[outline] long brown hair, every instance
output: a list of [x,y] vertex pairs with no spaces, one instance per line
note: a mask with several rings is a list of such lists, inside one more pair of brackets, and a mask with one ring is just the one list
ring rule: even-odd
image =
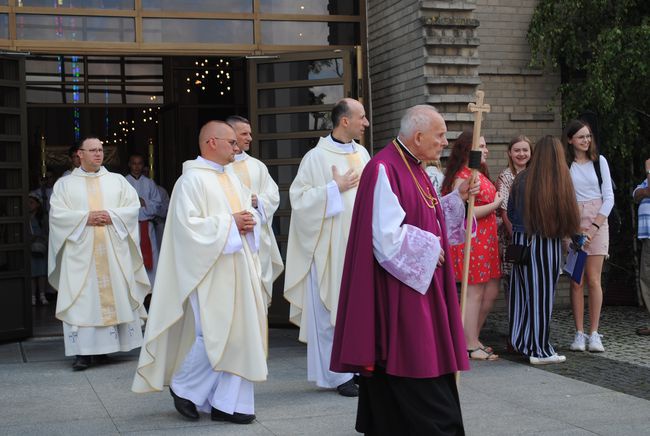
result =
[[517,177],[515,184],[525,180],[524,199],[524,218],[526,230],[530,234],[535,233],[547,238],[557,238],[570,237],[578,232],[580,224],[580,217],[573,185],[568,167],[564,165],[565,155],[562,145],[556,137],[548,135],[540,139],[536,144],[528,168]]
[[[445,176],[441,190],[442,194],[444,195],[452,191],[455,180],[458,173],[462,168],[468,164],[469,156],[472,146],[473,128],[462,132],[455,141],[449,158],[446,167]],[[482,162],[480,170],[489,180],[489,175],[487,166]]]
[[589,147],[586,153],[588,159],[594,162],[598,160],[599,156],[597,150],[597,146],[593,132],[589,124],[581,120],[574,119],[569,121],[563,132],[562,141],[565,147],[566,159],[568,165],[571,166],[575,159],[575,153],[574,146],[569,142],[578,131],[585,127],[589,130],[589,134],[591,135],[591,139]]

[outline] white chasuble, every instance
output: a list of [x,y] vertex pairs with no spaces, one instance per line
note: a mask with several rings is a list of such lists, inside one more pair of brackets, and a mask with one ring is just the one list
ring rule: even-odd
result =
[[[128,325],[130,349],[139,345],[138,331],[131,331],[135,325],[139,331],[140,320],[146,316],[142,303],[150,288],[139,250],[138,229],[138,218],[139,201],[136,192],[121,175],[108,172],[102,167],[97,173],[87,173],[80,169],[75,169],[70,176],[60,179],[55,185],[51,203],[48,272],[49,281],[58,292],[56,317],[64,322],[66,354],[102,354],[115,351],[125,351],[124,346],[119,346],[119,338],[122,334],[113,326]],[[106,226],[86,226],[89,211],[107,210],[113,223]],[[78,331],[86,327],[101,335],[118,340],[117,349],[99,340],[93,345],[93,334]]]
[[270,175],[267,167],[260,161],[243,152],[236,156],[237,161],[230,165],[241,181],[251,192],[257,196],[258,202],[257,209],[261,216],[261,228],[259,254],[262,275],[261,279],[268,305],[270,305],[272,296],[274,282],[282,272],[284,267],[280,252],[275,237],[272,226],[273,216],[278,208],[280,201],[279,190],[277,185]]
[[[202,158],[184,163],[182,176],[176,182],[171,197],[159,263],[142,350],[132,388],[136,392],[161,391],[170,381],[172,376],[182,364],[196,337],[194,322],[195,318],[189,300],[190,293],[196,292],[204,344],[212,369],[238,375],[250,381],[261,381],[267,378],[267,331],[266,304],[260,280],[260,266],[256,248],[249,237],[240,238],[232,215],[237,209],[251,211],[259,224],[259,217],[251,205],[250,191],[244,187],[235,175],[219,166]],[[235,250],[231,250],[233,238],[241,239]]]
[[[332,175],[332,166],[336,166],[338,173],[343,174],[353,167],[359,174],[370,158],[365,148],[353,142],[346,147],[337,146],[329,136],[320,140],[317,145],[303,157],[297,174],[290,188],[290,198],[292,210],[286,261],[284,297],[290,302],[290,321],[300,327],[300,341],[307,342],[307,323],[302,314],[305,307],[309,281],[310,269],[315,266],[320,299],[330,315],[331,326],[335,325],[340,284],[354,203],[357,189],[353,188],[339,194]],[[340,197],[341,207],[334,207],[332,191]]]

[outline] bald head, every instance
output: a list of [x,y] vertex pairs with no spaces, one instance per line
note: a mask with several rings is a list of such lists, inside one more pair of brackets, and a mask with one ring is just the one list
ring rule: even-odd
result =
[[204,158],[212,161],[221,165],[225,165],[234,161],[234,155],[236,151],[236,136],[234,130],[226,123],[222,121],[210,121],[201,128],[199,135],[199,144],[201,155]]
[[400,121],[400,125],[399,138],[402,142],[418,159],[426,161],[432,161],[439,160],[443,149],[448,143],[446,137],[447,130],[445,122],[443,118],[433,106],[427,105],[417,105],[408,109]]

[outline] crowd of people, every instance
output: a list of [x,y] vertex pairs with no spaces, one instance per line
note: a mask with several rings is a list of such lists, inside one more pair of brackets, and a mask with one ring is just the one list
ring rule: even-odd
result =
[[[553,348],[549,330],[556,288],[569,244],[586,252],[584,278],[570,284],[576,334],[570,350],[604,352],[599,326],[602,297],[600,277],[608,249],[608,216],[614,204],[611,178],[606,158],[599,156],[590,126],[578,120],[568,122],[562,140],[546,135],[533,144],[525,135],[513,138],[507,149],[508,165],[493,184],[487,169],[488,146],[484,137],[479,137],[480,162],[475,180],[470,165],[473,131],[464,131],[455,139],[444,172],[440,164],[448,130],[442,115],[429,105],[413,106],[402,116],[398,135],[373,157],[358,143],[369,123],[362,103],[346,97],[332,108],[332,131],[304,156],[288,192],[292,208],[285,269],[271,223],[280,203],[279,189],[264,164],[247,153],[253,138],[249,121],[239,115],[204,124],[198,136],[199,157],[186,162],[170,196],[146,175],[145,156],[132,154],[126,177],[107,171],[103,165],[103,143],[89,136],[70,154],[76,168],[53,185],[45,207],[43,193],[30,193],[34,302],[43,301],[44,275],[58,292],[56,315],[63,323],[66,355],[75,355],[73,370],[84,370],[110,353],[142,347],[132,389],[136,392],[162,391],[168,385],[175,409],[186,419],[198,420],[202,411],[215,420],[247,425],[255,419],[254,385],[267,378],[267,313],[275,280],[285,270],[284,297],[290,302],[290,321],[300,327],[299,340],[307,343],[307,379],[322,388],[358,399],[357,430],[367,434],[464,434],[454,373],[469,369],[469,360],[495,361],[500,357],[479,336],[505,279],[507,291],[510,346],[534,364],[561,363],[567,359]],[[644,241],[642,258],[650,266],[650,190],[647,179],[635,192]],[[465,232],[472,231],[465,316],[461,319],[457,284],[462,280]],[[507,245],[524,246],[529,255],[513,264],[505,262]],[[465,229],[466,200],[475,196],[474,227]],[[643,298],[650,299],[650,268],[642,276]],[[589,331],[584,326],[584,282],[588,287]],[[34,251],[49,238],[49,249]],[[648,327],[637,333],[650,334]]]

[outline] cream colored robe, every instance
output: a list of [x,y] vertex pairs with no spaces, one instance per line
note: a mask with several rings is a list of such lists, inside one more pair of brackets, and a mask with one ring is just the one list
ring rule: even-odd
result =
[[317,145],[303,157],[297,174],[290,188],[290,198],[292,210],[288,241],[285,275],[284,297],[290,302],[290,321],[300,327],[299,339],[307,343],[306,320],[301,315],[305,303],[310,267],[314,262],[318,276],[318,283],[321,300],[329,312],[331,325],[335,325],[340,285],[353,208],[357,189],[354,188],[341,193],[344,209],[340,214],[325,219],[327,200],[327,183],[333,180],[331,166],[336,165],[339,174],[343,174],[354,165],[359,174],[370,158],[365,148],[355,143],[355,153],[345,153],[331,143],[329,138],[321,138]]
[[[267,376],[267,329],[266,306],[260,280],[260,266],[257,254],[251,252],[246,238],[242,238],[243,249],[231,254],[223,254],[233,220],[231,207],[218,179],[220,172],[198,159],[184,163],[182,176],[178,179],[172,192],[155,283],[144,340],[132,388],[136,392],[160,391],[168,384],[195,340],[194,316],[188,297],[193,290],[197,292],[203,336],[208,357],[214,370],[232,373],[251,381],[264,381]],[[232,171],[226,172],[241,206],[252,212],[250,193],[239,181]]]
[[[98,327],[129,323],[146,316],[142,303],[150,287],[139,249],[138,216],[140,205],[136,191],[121,175],[109,172],[102,166],[97,173],[87,173],[78,168],[55,184],[51,202],[49,221],[50,225],[48,260],[48,276],[50,284],[58,291],[56,317],[69,325],[82,327]],[[90,210],[108,210],[114,224],[101,227],[86,226]],[[87,280],[92,266],[96,268],[97,280]]]
[[232,168],[244,185],[250,189],[252,193],[256,195],[263,208],[264,216],[261,227],[259,254],[262,274],[261,278],[267,301],[267,305],[270,305],[272,296],[274,282],[282,272],[284,266],[272,227],[273,216],[279,207],[280,199],[278,186],[270,175],[268,169],[264,163],[243,152],[237,156],[237,161],[231,164]]

